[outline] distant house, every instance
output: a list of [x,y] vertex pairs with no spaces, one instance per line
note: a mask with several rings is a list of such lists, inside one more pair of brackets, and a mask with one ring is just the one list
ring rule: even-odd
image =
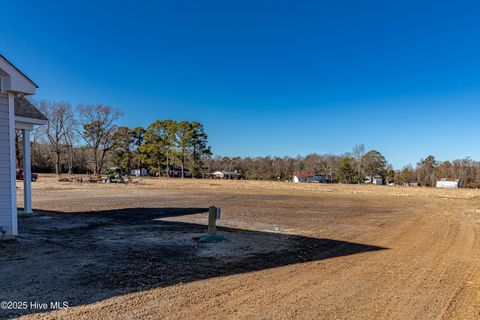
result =
[[[167,171],[166,169],[162,169],[161,172],[163,176],[166,176],[176,178],[181,178],[182,176],[182,172],[181,168],[171,168],[168,170],[168,174],[167,176]],[[183,177],[189,178],[192,177],[190,170],[186,169],[184,169],[183,173]]]
[[148,170],[145,168],[139,168],[141,169],[137,169],[131,170],[131,175],[134,176],[138,177],[143,176],[147,176],[148,174]]
[[436,182],[436,187],[439,188],[443,188],[450,189],[459,188],[460,186],[460,181],[459,179],[455,179],[441,178],[443,179],[438,179]]
[[216,171],[212,173],[211,172],[211,177],[215,179],[239,179],[242,177],[241,174],[237,172],[237,170],[233,171]]
[[292,181],[295,183],[305,182],[306,183],[327,183],[328,179],[323,175],[318,174],[311,172],[299,172],[294,174]]
[[[172,168],[174,169],[170,169],[169,176],[172,177],[182,177],[182,172],[181,168]],[[188,169],[184,169],[183,174],[184,177],[191,177],[191,173]]]
[[379,177],[374,177],[366,176],[364,182],[366,184],[383,185],[383,179]]

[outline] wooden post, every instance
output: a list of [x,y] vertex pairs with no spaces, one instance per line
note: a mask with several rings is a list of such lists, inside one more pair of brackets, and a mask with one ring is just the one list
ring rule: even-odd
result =
[[216,233],[216,208],[215,206],[211,206],[210,208],[209,206],[208,225],[208,235],[215,235]]

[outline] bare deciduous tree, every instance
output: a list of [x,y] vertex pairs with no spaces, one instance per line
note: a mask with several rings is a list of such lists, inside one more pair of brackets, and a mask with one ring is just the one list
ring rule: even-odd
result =
[[121,111],[110,106],[101,104],[95,105],[79,105],[77,108],[78,116],[78,126],[77,131],[78,133],[92,150],[93,158],[93,170],[94,174],[99,174],[103,168],[106,153],[110,150],[113,144],[111,140],[116,129],[115,121],[122,115]]
[[61,171],[61,166],[62,154],[66,151],[67,137],[68,133],[72,130],[73,122],[73,115],[71,105],[66,102],[54,102],[42,100],[39,105],[41,111],[47,116],[48,120],[47,124],[44,128],[44,133],[52,147],[52,150],[55,155],[55,172],[58,176]]
[[75,128],[76,128],[76,122],[74,118],[72,117],[69,122],[71,123],[67,126],[65,138],[67,151],[67,156],[68,160],[67,162],[68,170],[68,174],[73,174],[73,169],[75,161],[75,143],[77,139],[77,136]]

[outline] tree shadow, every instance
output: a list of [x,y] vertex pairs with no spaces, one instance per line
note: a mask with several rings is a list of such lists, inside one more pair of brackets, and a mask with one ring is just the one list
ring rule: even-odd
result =
[[[21,218],[19,222],[20,235],[14,243],[0,243],[0,264],[2,268],[1,279],[3,289],[0,294],[0,301],[37,301],[41,302],[68,301],[70,306],[82,305],[133,292],[211,278],[257,271],[300,263],[327,259],[387,249],[381,247],[357,243],[273,232],[220,227],[219,231],[230,240],[223,243],[200,243],[194,239],[206,232],[206,226],[201,224],[162,220],[166,218],[207,213],[207,208],[128,208],[124,209],[74,213],[44,212],[29,218]],[[44,311],[29,308],[25,310],[0,310],[0,317],[11,317]]]

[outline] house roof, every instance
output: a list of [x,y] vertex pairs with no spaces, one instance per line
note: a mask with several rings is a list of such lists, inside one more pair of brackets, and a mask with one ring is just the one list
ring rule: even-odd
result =
[[12,63],[6,58],[4,56],[0,54],[0,58],[4,60],[6,62],[13,68],[18,72],[27,80],[37,88],[38,88],[38,85],[34,82],[20,70]]
[[48,120],[45,115],[41,112],[29,101],[24,97],[15,97],[14,102],[15,116],[20,117],[33,119],[44,120]]
[[235,175],[241,175],[241,174],[235,171],[216,171],[211,174],[220,174]]

